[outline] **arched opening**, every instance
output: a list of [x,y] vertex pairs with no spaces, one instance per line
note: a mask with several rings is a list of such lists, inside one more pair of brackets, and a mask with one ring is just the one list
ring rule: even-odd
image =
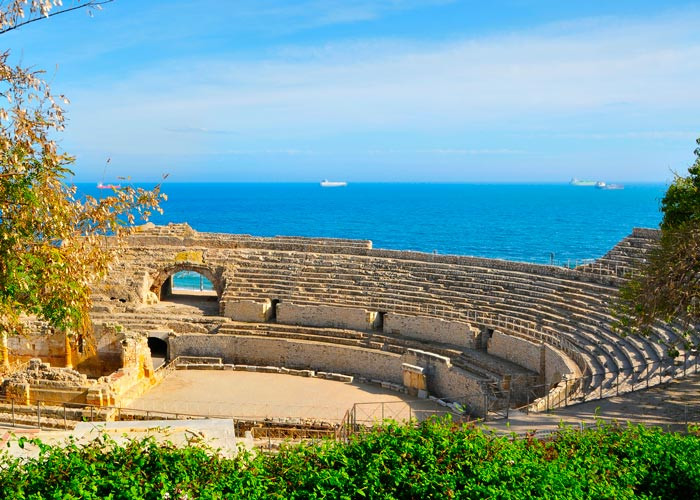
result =
[[216,280],[216,276],[208,267],[180,265],[161,271],[154,279],[150,291],[156,296],[159,308],[167,308],[174,313],[191,313],[209,315],[219,315],[220,283]]
[[167,359],[167,350],[168,346],[166,341],[156,337],[148,337],[148,346],[151,352],[151,356],[153,364],[153,368],[156,369],[165,363]]

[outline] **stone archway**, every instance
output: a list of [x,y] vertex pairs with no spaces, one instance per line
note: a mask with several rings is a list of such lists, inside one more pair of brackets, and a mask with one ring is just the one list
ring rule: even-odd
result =
[[[150,300],[146,299],[146,304],[158,304],[162,307],[166,306],[173,307],[172,312],[186,315],[188,309],[195,314],[216,315],[220,313],[220,301],[224,287],[222,276],[223,270],[218,268],[214,269],[206,265],[188,262],[182,262],[169,265],[150,275]],[[183,271],[194,272],[206,278],[212,285],[214,291],[203,291],[172,288],[171,276]]]
[[206,265],[185,262],[170,265],[160,270],[156,273],[151,275],[152,283],[150,287],[150,291],[156,294],[157,298],[161,300],[161,291],[163,286],[170,277],[179,272],[184,271],[191,271],[200,274],[206,278],[212,283],[218,299],[220,299],[224,289],[223,280],[221,277],[221,272],[217,272]]

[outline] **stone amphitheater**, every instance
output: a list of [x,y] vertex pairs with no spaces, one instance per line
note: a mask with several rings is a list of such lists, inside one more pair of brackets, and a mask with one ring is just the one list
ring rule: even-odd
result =
[[[420,397],[432,396],[457,403],[476,417],[507,407],[525,407],[535,411],[589,399],[605,397],[667,381],[685,367],[667,357],[663,345],[678,340],[672,328],[658,324],[651,337],[622,337],[613,331],[609,307],[626,275],[658,241],[658,231],[637,228],[599,260],[576,268],[373,248],[371,241],[199,233],[185,224],[147,225],[132,234],[106,279],[94,288],[92,319],[97,337],[92,356],[81,356],[79,345],[69,364],[113,386],[88,400],[100,404],[116,404],[114,374],[127,369],[127,357],[140,375],[153,385],[153,367],[143,364],[143,345],[166,359],[218,360],[219,365],[235,369],[276,371],[376,383]],[[183,299],[173,291],[171,276],[180,271],[196,271],[212,282],[215,292]],[[52,346],[31,346],[49,356]],[[694,353],[681,351],[680,359],[687,363]]]

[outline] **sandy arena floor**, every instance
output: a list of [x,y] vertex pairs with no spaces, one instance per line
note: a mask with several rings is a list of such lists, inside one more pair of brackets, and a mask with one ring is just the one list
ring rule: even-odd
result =
[[430,401],[420,400],[372,385],[354,383],[350,384],[334,381],[281,374],[231,371],[180,370],[172,373],[159,385],[131,403],[128,407],[136,409],[198,415],[222,416],[243,418],[284,417],[311,418],[330,421],[340,421],[353,403],[369,403],[358,405],[358,418],[372,420],[384,417],[402,420],[412,417],[420,418],[445,409]]

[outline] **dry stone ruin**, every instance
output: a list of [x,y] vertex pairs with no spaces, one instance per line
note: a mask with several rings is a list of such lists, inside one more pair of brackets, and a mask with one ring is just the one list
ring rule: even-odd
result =
[[[621,337],[612,330],[609,305],[626,273],[656,243],[657,231],[637,229],[597,262],[573,269],[481,258],[374,249],[370,241],[199,233],[185,224],[147,225],[130,237],[126,248],[104,281],[95,287],[92,317],[97,339],[91,356],[72,353],[73,366],[92,377],[107,377],[119,370],[132,370],[134,384],[143,390],[153,381],[150,354],[170,360],[177,358],[217,358],[229,366],[261,367],[310,374],[331,374],[374,382],[418,396],[430,395],[462,402],[474,415],[482,415],[495,405],[539,407],[548,398],[584,399],[589,394],[605,395],[625,384],[658,383],[666,356],[661,341],[675,341],[674,331],[659,325],[652,338]],[[214,292],[183,294],[173,290],[171,276],[180,271],[196,271],[211,281]],[[60,363],[60,342],[44,341],[43,353]],[[9,348],[17,355],[29,355],[26,339]],[[105,390],[104,401],[118,401],[120,391]]]

